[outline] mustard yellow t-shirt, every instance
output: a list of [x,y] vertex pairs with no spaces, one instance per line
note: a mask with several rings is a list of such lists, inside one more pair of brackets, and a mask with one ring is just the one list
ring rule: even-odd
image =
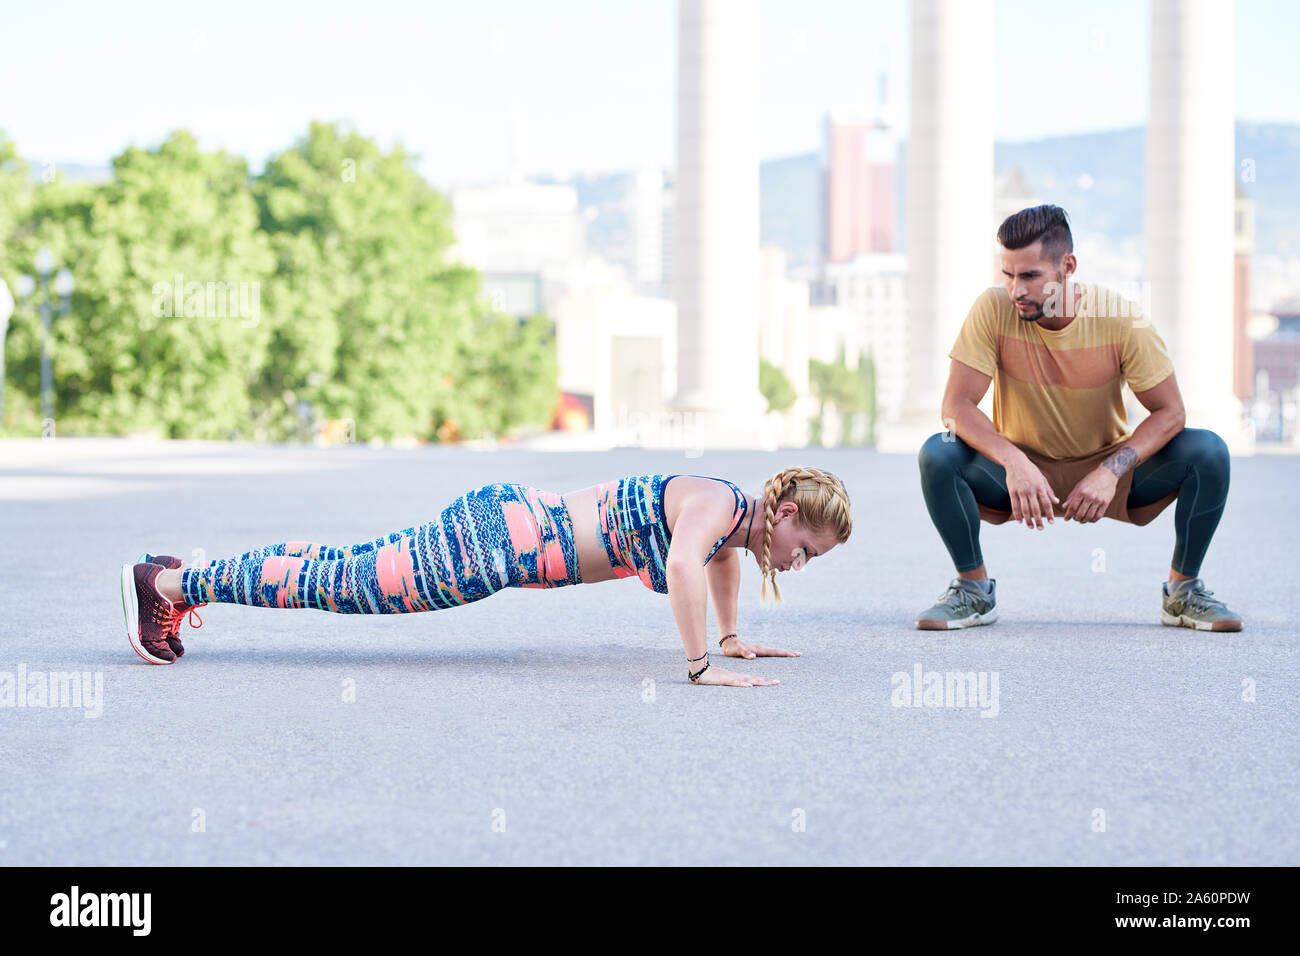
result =
[[1174,371],[1166,346],[1137,305],[1100,286],[1080,283],[1081,297],[1075,317],[1065,328],[1055,332],[1021,319],[1005,288],[992,287],[978,297],[971,309],[948,356],[993,378],[993,425],[1004,438],[1054,459],[1083,458],[1129,436],[1121,386],[1126,382],[1134,392],[1142,392],[1163,382]]

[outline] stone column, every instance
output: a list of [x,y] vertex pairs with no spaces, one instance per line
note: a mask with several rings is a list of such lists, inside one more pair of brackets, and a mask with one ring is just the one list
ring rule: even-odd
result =
[[1187,426],[1213,428],[1236,450],[1247,450],[1239,403],[1233,392],[1234,154],[1234,4],[1229,0],[1151,0],[1150,105],[1146,145],[1145,264],[1150,317],[1170,348],[1187,411]]
[[757,134],[759,86],[758,63],[758,4],[752,0],[680,0],[678,7],[678,65],[677,164],[673,292],[678,308],[678,391],[670,406],[688,420],[698,442],[706,447],[765,446],[764,404],[758,389],[759,200]]
[[950,361],[947,354],[973,301],[989,284],[989,255],[997,224],[992,222],[993,194],[994,13],[992,0],[911,0],[911,101],[906,154],[905,222],[910,320],[910,367],[905,398],[899,420],[882,425],[878,444],[882,451],[916,452],[927,435],[942,430],[940,406]]

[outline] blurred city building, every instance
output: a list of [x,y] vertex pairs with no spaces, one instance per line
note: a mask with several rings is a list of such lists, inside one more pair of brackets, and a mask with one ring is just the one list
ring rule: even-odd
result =
[[451,195],[457,244],[455,255],[489,275],[496,273],[514,274],[529,273],[544,277],[565,271],[584,255],[584,233],[576,192],[572,186],[521,181],[457,189]]
[[1251,261],[1255,251],[1255,215],[1254,204],[1241,186],[1236,184],[1234,227],[1233,383],[1235,397],[1244,402],[1253,397],[1254,381],[1254,364],[1253,346],[1248,329],[1251,314],[1250,303],[1250,281]]
[[838,336],[846,348],[845,363],[855,369],[860,359],[870,354],[875,364],[876,416],[880,424],[895,425],[902,415],[911,364],[909,352],[910,341],[907,290],[907,258],[899,252],[859,256],[848,262],[828,262],[816,273],[812,283],[812,301],[817,307],[834,311],[819,313],[830,330],[846,320],[852,327],[836,333],[818,332],[819,342],[810,347],[810,352],[821,361],[835,361],[826,351],[827,335]]
[[776,246],[764,246],[761,251],[759,309],[759,346],[761,359],[781,370],[796,395],[794,405],[786,412],[769,413],[769,423],[777,443],[785,446],[802,447],[808,443],[810,421],[818,407],[810,392],[809,375],[810,344],[812,336],[810,312],[810,286],[809,281],[788,275],[786,253]]
[[[1015,167],[1009,170],[995,175],[993,224],[998,227],[1008,217],[1024,209],[1040,204],[1022,169]],[[999,270],[997,281],[1001,279]]]
[[665,295],[670,281],[673,191],[670,178],[664,170],[648,167],[637,170],[578,174],[569,181],[576,192],[581,215],[586,251],[623,270],[639,293],[655,296]]
[[[560,396],[553,422],[563,428],[592,428],[615,442],[635,443],[650,435],[676,389],[676,307],[666,297],[639,294],[638,288],[662,289],[663,174],[641,173],[632,178],[635,239],[628,247],[634,254],[618,264],[589,254],[585,237],[593,206],[581,207],[576,187],[570,184],[513,181],[455,190],[452,196],[460,259],[483,271],[484,293],[495,310],[520,317],[543,313],[555,322]],[[616,206],[628,197],[617,196]]]
[[1251,418],[1256,439],[1261,441],[1300,445],[1300,430],[1297,426],[1297,410],[1300,405],[1300,297],[1279,302],[1272,311],[1274,315],[1265,319],[1265,326],[1272,329],[1253,342],[1254,384]]
[[594,258],[578,273],[553,286],[549,311],[556,324],[559,389],[591,407],[591,427],[614,443],[655,445],[672,431],[666,416],[667,403],[676,390],[676,305],[669,299],[638,295],[622,271]]
[[[1010,216],[1024,209],[1040,204],[1041,200],[1037,199],[1023,171],[1018,166],[1008,171],[994,175],[994,205],[992,217],[994,231]],[[995,233],[990,239],[992,266],[990,285],[1001,285],[1004,280],[1001,270],[1001,248]]]
[[835,263],[847,262],[859,255],[896,251],[897,141],[887,122],[887,112],[884,101],[884,81],[881,77],[881,101],[875,109],[838,107],[830,111],[825,119],[822,161],[824,226],[823,247],[825,260]]
[[[756,11],[738,0],[683,0],[678,9],[677,168],[582,174],[564,182],[508,183],[454,192],[461,256],[484,270],[486,291],[498,309],[518,316],[543,311],[556,321],[563,398],[556,419],[626,436],[629,422],[691,420],[705,444],[803,444],[821,407],[809,375],[809,360],[856,367],[869,356],[875,368],[874,407],[881,449],[910,452],[941,426],[938,407],[948,368],[947,353],[973,300],[988,285],[1002,283],[995,227],[1019,209],[1054,200],[1087,211],[1089,195],[1118,197],[1126,186],[1098,150],[1051,177],[1014,163],[994,174],[991,50],[994,46],[992,0],[916,0],[912,5],[910,139],[906,146],[905,217],[898,217],[899,148],[882,83],[875,108],[834,107],[825,115],[820,153],[764,163],[764,175],[783,190],[772,221],[787,241],[758,247]],[[1294,397],[1293,324],[1283,317],[1261,337],[1258,302],[1300,285],[1300,259],[1258,255],[1254,201],[1239,189],[1233,195],[1231,60],[1221,49],[1231,29],[1231,3],[1212,9],[1188,0],[1154,0],[1151,9],[1151,126],[1130,148],[1146,153],[1145,237],[1131,197],[1103,222],[1073,215],[1080,280],[1105,285],[1142,304],[1170,346],[1193,424],[1221,431],[1237,452],[1249,448],[1241,402],[1247,402],[1260,441],[1284,430],[1286,395]],[[797,396],[790,411],[768,415],[756,385],[759,358],[779,369]],[[1064,156],[1061,147],[1027,143],[1012,153],[1033,164],[1040,155]],[[793,215],[789,191],[797,186],[818,225]],[[805,255],[813,235],[820,235],[820,255]],[[993,266],[974,253],[990,248]],[[1131,400],[1135,423],[1145,412]]]
[[[860,316],[851,309],[831,304],[816,304],[810,308],[807,331],[809,359],[829,365],[843,364],[850,371],[857,371],[866,354],[862,337],[862,322]],[[819,443],[831,448],[839,444],[844,415],[833,403],[827,403],[823,409],[821,401],[814,399],[814,418],[818,423]]]

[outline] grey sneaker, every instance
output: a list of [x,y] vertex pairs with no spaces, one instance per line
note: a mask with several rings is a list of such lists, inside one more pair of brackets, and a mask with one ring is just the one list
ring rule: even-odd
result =
[[935,605],[922,612],[916,622],[916,628],[924,630],[942,630],[963,628],[994,623],[998,618],[996,607],[996,580],[991,582],[990,591],[987,595],[976,582],[958,577],[953,579],[948,588]]
[[1226,607],[1223,601],[1213,597],[1213,592],[1206,589],[1200,577],[1174,585],[1172,589],[1167,582],[1163,585],[1161,620],[1165,626],[1180,626],[1211,631],[1242,631],[1243,623],[1239,616]]

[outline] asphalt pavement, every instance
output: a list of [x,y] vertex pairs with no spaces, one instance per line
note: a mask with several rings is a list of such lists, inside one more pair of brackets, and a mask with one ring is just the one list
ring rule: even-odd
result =
[[[1173,547],[1172,507],[1151,525],[982,526],[986,559],[999,584],[999,623],[958,633],[917,632],[911,623],[953,577],[950,563],[923,507],[915,458],[854,449],[684,453],[635,449],[552,453],[519,449],[305,447],[63,439],[0,442],[0,865],[454,864],[893,864],[1282,865],[1300,863],[1300,702],[1293,581],[1300,513],[1300,457],[1234,458],[1232,495],[1202,576],[1247,622],[1242,634],[1213,634],[1160,626],[1160,591]],[[761,609],[759,571],[746,559],[741,590],[741,636],[803,651],[798,660],[727,661],[735,669],[780,677],[780,686],[747,689],[691,686],[668,600],[629,580],[543,591],[513,590],[449,611],[376,617],[210,605],[175,666],[147,666],[125,640],[118,590],[119,566],[144,550],[210,560],[287,539],[349,544],[432,519],[458,494],[488,482],[515,481],[563,492],[634,473],[685,473],[723,476],[756,493],[763,479],[789,464],[811,464],[841,475],[854,502],[855,536],[801,573],[782,574],[783,608]],[[42,706],[37,687],[69,703],[71,673],[87,676],[80,706]]]

